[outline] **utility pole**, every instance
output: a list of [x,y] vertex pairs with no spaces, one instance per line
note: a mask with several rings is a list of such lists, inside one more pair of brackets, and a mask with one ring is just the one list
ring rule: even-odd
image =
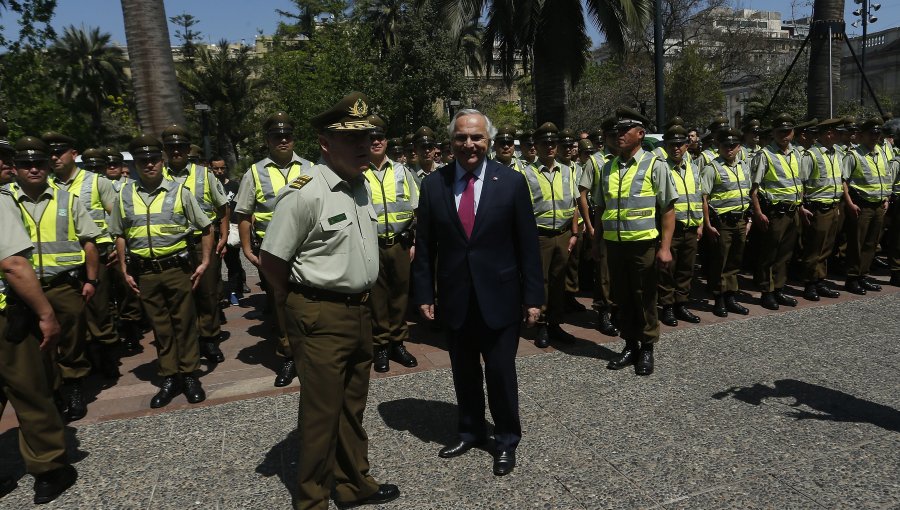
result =
[[655,0],[654,40],[655,78],[656,110],[656,118],[657,130],[661,129],[665,122],[664,79],[664,54],[662,12],[662,0]]

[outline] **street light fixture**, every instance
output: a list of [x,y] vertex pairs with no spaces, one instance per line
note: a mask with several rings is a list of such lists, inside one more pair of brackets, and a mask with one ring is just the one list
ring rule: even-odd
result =
[[209,105],[202,103],[196,103],[194,106],[196,111],[200,112],[201,118],[201,129],[203,141],[204,161],[207,162],[211,156],[211,151],[209,131],[209,126],[208,115],[211,110]]
[[862,24],[862,38],[860,66],[861,67],[860,88],[860,105],[864,105],[864,90],[865,58],[867,42],[867,33],[868,25],[877,22],[878,18],[871,14],[880,9],[882,4],[872,3],[868,0],[854,0],[854,3],[859,4],[861,7],[852,12],[853,16],[858,16],[860,19],[850,24],[855,28]]

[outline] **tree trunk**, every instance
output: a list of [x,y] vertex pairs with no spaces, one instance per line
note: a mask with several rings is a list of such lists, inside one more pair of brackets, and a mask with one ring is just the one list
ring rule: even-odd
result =
[[[836,101],[832,105],[829,100],[829,74],[831,77],[832,93],[837,93],[840,77],[841,58],[844,42],[845,34],[840,34],[842,38],[829,40],[829,22],[839,21],[843,23],[845,0],[815,0],[814,6],[810,40],[810,59],[807,86],[807,110],[809,118],[815,117],[821,120],[827,119],[836,114]],[[829,44],[833,54],[829,62]],[[832,27],[833,36],[836,30]],[[834,106],[835,112],[831,111]]]
[[121,0],[125,26],[125,30],[139,126],[146,133],[158,136],[166,126],[174,123],[185,124],[183,107],[178,82],[176,76],[163,0]]
[[546,122],[553,122],[561,131],[566,125],[567,81],[564,74],[553,63],[551,58],[544,56],[547,52],[535,47],[533,62],[533,78],[535,102],[535,128]]

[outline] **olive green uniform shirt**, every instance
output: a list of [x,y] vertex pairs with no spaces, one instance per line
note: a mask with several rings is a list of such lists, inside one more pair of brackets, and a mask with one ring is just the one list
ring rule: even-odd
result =
[[[197,229],[202,230],[212,223],[200,207],[192,193],[187,188],[181,187],[182,197],[183,213],[187,220]],[[139,197],[145,204],[149,205],[155,196],[164,190],[172,193],[180,185],[175,180],[163,179],[159,186],[153,190],[149,190],[141,183],[137,182],[137,193]],[[110,216],[109,223],[109,234],[114,237],[124,237],[123,219],[121,208],[117,205]],[[127,192],[131,189],[129,185],[122,190]]]
[[[244,174],[240,183],[238,193],[235,199],[235,208],[234,212],[244,215],[252,215],[255,209],[256,203],[256,186],[252,174],[249,168]],[[277,167],[286,178],[291,168],[296,162],[305,167],[313,166],[311,162],[300,157],[294,152],[291,161],[286,167],[279,168],[277,164],[269,158],[265,158],[254,164],[258,170],[267,167]]]
[[286,187],[278,196],[274,213],[260,249],[291,264],[290,281],[312,287],[347,293],[359,293],[371,288],[378,277],[379,261],[376,224],[377,216],[371,204],[370,193],[365,178],[360,176],[352,181],[345,181],[323,163],[314,166],[307,175],[312,178],[303,186],[297,181]]
[[[673,204],[679,197],[674,180],[668,165],[664,160],[657,158],[651,168],[651,179],[653,188],[656,194],[656,199],[658,207],[663,211]],[[620,163],[618,172],[622,173],[633,164],[635,160],[642,158],[646,151],[642,149],[638,149],[634,156],[626,161]],[[605,198],[603,194],[598,192],[594,197],[594,201],[597,206],[605,209]],[[604,165],[604,169],[612,164],[613,159]],[[600,183],[596,183],[598,187]]]
[[29,251],[33,249],[33,245],[29,236],[22,222],[20,210],[16,204],[11,194],[5,191],[0,191],[0,232],[2,232],[2,236],[0,236],[0,261],[14,255]]

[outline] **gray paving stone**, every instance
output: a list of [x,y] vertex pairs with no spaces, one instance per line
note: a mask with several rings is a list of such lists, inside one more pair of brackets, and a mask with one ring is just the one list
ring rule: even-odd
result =
[[[719,510],[748,510],[781,508],[819,510],[826,508],[789,487],[767,476],[763,476],[713,488],[706,492],[668,502],[662,506],[667,510],[692,510],[696,509]],[[772,503],[777,500],[777,504]]]

